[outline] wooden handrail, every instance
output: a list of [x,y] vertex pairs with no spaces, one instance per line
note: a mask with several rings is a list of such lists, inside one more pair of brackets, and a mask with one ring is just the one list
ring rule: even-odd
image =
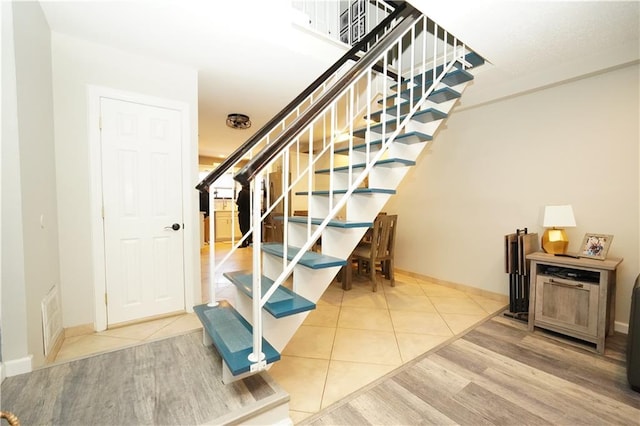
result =
[[357,53],[367,46],[367,44],[375,39],[394,19],[398,18],[407,7],[413,8],[406,2],[393,2],[397,4],[395,10],[383,20],[371,31],[315,80],[302,92],[244,143],[239,147],[218,166],[207,175],[202,181],[197,184],[195,188],[200,191],[211,185],[242,158],[305,100],[348,61],[357,58]]

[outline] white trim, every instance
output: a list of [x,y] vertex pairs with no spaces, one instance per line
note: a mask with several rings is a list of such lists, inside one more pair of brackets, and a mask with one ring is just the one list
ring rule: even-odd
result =
[[3,374],[6,374],[6,377],[10,377],[22,374],[29,373],[32,371],[32,363],[33,355],[28,355],[28,356],[14,360],[8,361],[4,361],[4,370]]
[[617,321],[615,321],[614,324],[614,331],[616,331],[628,335],[629,329],[629,325],[630,324]]
[[[185,312],[192,312],[195,296],[199,290],[200,283],[195,282],[194,258],[195,252],[193,245],[198,243],[198,227],[192,201],[193,189],[191,173],[194,166],[191,162],[191,129],[189,105],[185,102],[169,100],[100,86],[88,85],[87,90],[89,152],[91,199],[91,240],[93,267],[94,307],[94,327],[97,332],[107,329],[107,312],[104,300],[106,288],[104,241],[102,214],[102,203],[100,133],[99,125],[100,119],[100,98],[107,98],[177,110],[181,113],[182,143],[182,182],[183,188],[182,211],[185,230],[183,237]],[[199,286],[195,290],[193,286]]]

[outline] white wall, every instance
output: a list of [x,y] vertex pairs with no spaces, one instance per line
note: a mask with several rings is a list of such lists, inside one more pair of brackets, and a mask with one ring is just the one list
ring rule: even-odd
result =
[[90,193],[90,179],[87,116],[87,85],[94,85],[188,103],[191,114],[190,156],[192,183],[185,183],[190,190],[185,193],[193,207],[193,217],[185,218],[186,232],[192,232],[195,248],[187,247],[191,252],[192,266],[195,275],[193,279],[199,301],[200,280],[198,246],[198,197],[194,187],[198,180],[197,171],[197,70],[159,62],[53,32],[52,36],[56,163],[57,167],[59,228],[60,232],[60,265],[64,322],[65,327],[87,324],[94,321]]
[[[51,49],[49,28],[39,4],[35,2],[19,2],[13,4],[13,30],[15,70],[15,91],[17,131],[10,139],[11,155],[6,161],[12,176],[10,181],[2,179],[10,186],[11,210],[7,219],[10,223],[10,235],[5,243],[6,264],[15,262],[8,271],[16,280],[6,279],[7,287],[18,299],[8,298],[5,303],[21,305],[21,298],[25,302],[26,312],[20,312],[5,323],[8,333],[15,332],[24,333],[25,325],[28,351],[33,357],[34,365],[42,364],[44,360],[41,308],[40,303],[51,287],[59,283],[56,190],[53,138],[53,111],[51,77]],[[8,351],[14,351],[13,343],[7,342]],[[10,82],[7,88],[12,91]],[[19,309],[11,306],[10,310]],[[21,323],[17,326],[13,321]]]
[[1,290],[2,316],[2,358],[3,362],[25,358],[28,354],[26,316],[27,318],[22,225],[22,197],[20,185],[20,167],[16,85],[12,3],[2,1],[2,24],[0,28],[2,32],[2,145],[1,170],[2,212],[1,224],[2,234]]
[[[618,284],[616,321],[628,323],[631,289],[639,268],[639,127],[639,69],[638,64],[464,111],[464,97],[419,163],[409,174],[385,209],[399,214],[396,263],[399,269],[504,294],[508,294],[508,278],[504,271],[503,236],[519,228],[542,234],[541,217],[544,206],[551,204],[573,204],[577,228],[566,229],[570,240],[569,251],[577,251],[585,232],[614,234],[609,256],[625,258],[618,270]],[[483,84],[481,72],[469,91]]]

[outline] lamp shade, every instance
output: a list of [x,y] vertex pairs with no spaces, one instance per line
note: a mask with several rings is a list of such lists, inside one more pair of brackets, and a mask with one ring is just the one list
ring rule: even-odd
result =
[[551,206],[546,206],[544,212],[543,227],[558,227],[556,228],[572,227],[576,226],[573,210],[571,205],[555,205]]

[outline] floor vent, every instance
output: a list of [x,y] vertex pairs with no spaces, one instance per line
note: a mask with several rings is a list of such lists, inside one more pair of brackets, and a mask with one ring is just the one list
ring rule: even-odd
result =
[[43,338],[44,344],[44,355],[47,356],[53,348],[58,338],[61,334],[63,330],[62,325],[62,318],[58,288],[55,284],[50,290],[41,303],[42,315]]

